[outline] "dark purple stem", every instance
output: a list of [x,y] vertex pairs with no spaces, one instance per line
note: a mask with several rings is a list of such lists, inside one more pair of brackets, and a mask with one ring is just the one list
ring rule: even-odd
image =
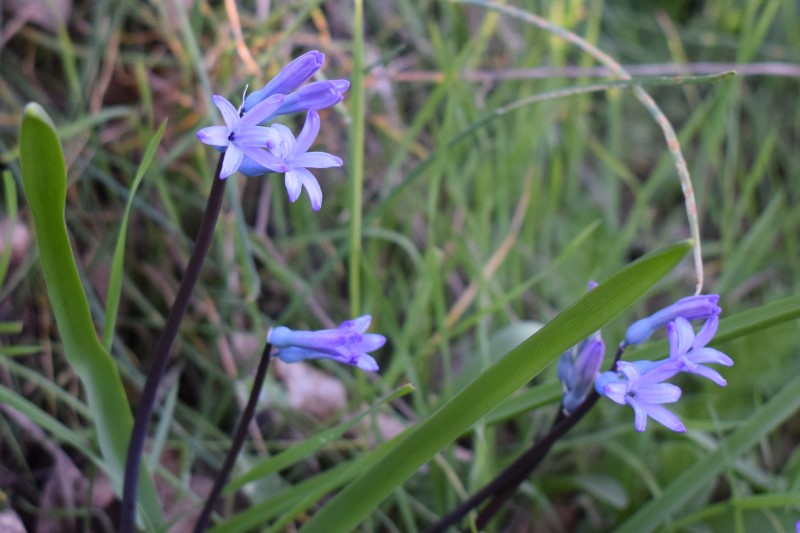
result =
[[163,377],[169,358],[170,352],[178,333],[180,324],[188,308],[191,294],[198,280],[202,264],[209,250],[222,204],[226,182],[220,176],[224,154],[220,154],[206,208],[192,253],[183,278],[155,351],[154,359],[143,390],[135,418],[126,460],[123,489],[123,495],[119,533],[134,533],[136,522],[136,510],[138,482],[144,445],[157,396],[159,385]]
[[[473,509],[478,507],[486,500],[493,497],[489,503],[480,512],[476,521],[477,529],[481,530],[515,492],[519,486],[541,462],[558,439],[564,435],[582,419],[601,397],[596,391],[592,390],[588,396],[574,412],[567,417],[560,408],[548,433],[539,439],[524,453],[493,480],[442,518],[424,533],[442,533],[452,526],[456,525]],[[623,342],[619,347],[611,368],[615,369],[618,362],[627,345]]]
[[250,396],[235,431],[231,446],[202,511],[195,525],[194,533],[201,533],[205,531],[216,503],[229,477],[236,459],[244,444],[249,425],[253,418],[258,401],[268,370],[270,359],[271,344],[267,342],[261,357],[252,388]]

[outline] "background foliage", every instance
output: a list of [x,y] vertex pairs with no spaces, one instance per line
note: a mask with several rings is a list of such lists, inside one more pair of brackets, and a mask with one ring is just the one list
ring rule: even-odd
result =
[[[375,459],[365,451],[430,414],[490,364],[583,294],[587,279],[606,280],[635,258],[688,236],[680,188],[658,127],[626,89],[573,97],[517,109],[451,143],[484,114],[527,96],[588,81],[592,62],[565,41],[476,7],[412,0],[366,2],[363,45],[353,38],[353,6],[339,2],[257,2],[238,5],[241,47],[229,2],[65,2],[64,16],[32,20],[23,5],[10,1],[3,12],[0,57],[0,157],[5,168],[0,231],[0,380],[5,397],[26,400],[38,409],[35,419],[3,405],[0,411],[0,491],[29,528],[60,519],[60,526],[113,530],[114,502],[86,447],[95,439],[83,392],[66,362],[48,303],[19,177],[17,136],[22,107],[32,99],[45,106],[58,127],[68,165],[67,226],[98,331],[102,331],[114,250],[130,189],[146,148],[164,118],[170,119],[162,142],[132,204],[116,332],[111,349],[133,403],[194,237],[213,169],[213,154],[194,140],[197,128],[219,119],[209,99],[214,92],[235,100],[247,84],[257,89],[291,58],[313,47],[327,53],[326,77],[353,77],[353,53],[364,53],[364,114],[348,100],[326,114],[318,144],[345,157],[345,168],[319,174],[325,198],[321,212],[312,213],[305,197],[289,205],[279,178],[231,179],[221,225],[182,335],[151,448],[161,496],[173,521],[191,516],[181,500],[195,500],[220,464],[266,329],[275,322],[296,327],[330,327],[359,309],[372,314],[374,329],[389,337],[377,376],[321,363],[330,382],[306,367],[277,367],[265,391],[263,413],[238,473],[260,467],[261,477],[223,510],[227,529],[305,522],[327,492],[357,475]],[[709,292],[720,292],[726,317],[798,294],[800,194],[795,153],[800,50],[796,5],[790,1],[637,3],[565,0],[516,3],[580,34],[625,65],[648,67],[644,75],[723,71],[738,63],[739,77],[715,84],[649,89],[678,131],[697,194]],[[635,434],[630,411],[604,404],[561,443],[494,526],[512,529],[535,520],[550,530],[607,530],[624,523],[645,502],[667,493],[682,471],[704,464],[739,425],[756,422],[779,390],[784,407],[793,403],[790,380],[800,372],[796,318],[716,345],[735,359],[726,390],[687,379],[677,411],[691,430],[685,437],[656,430]],[[488,479],[527,446],[555,412],[558,389],[550,368],[520,395],[519,406],[487,418],[417,473],[371,515],[363,530],[413,531],[426,525]],[[791,418],[723,461],[698,497],[670,511],[678,530],[704,525],[712,530],[788,531],[798,514],[800,426]],[[642,302],[603,329],[607,344],[615,345],[630,321],[693,290],[691,263],[687,258]],[[372,412],[365,421],[280,464],[265,459],[349,418],[409,381],[417,390]],[[354,252],[346,227],[357,209],[347,173],[363,172],[363,225],[356,279],[348,261]],[[363,167],[352,167],[352,125],[365,122]],[[309,380],[326,393],[315,399],[297,392]],[[75,482],[68,491],[53,485],[55,477]]]

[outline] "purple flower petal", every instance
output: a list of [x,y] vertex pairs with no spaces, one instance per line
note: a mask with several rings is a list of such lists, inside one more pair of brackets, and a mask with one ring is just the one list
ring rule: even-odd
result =
[[228,137],[230,133],[229,129],[225,126],[210,126],[201,129],[197,133],[197,138],[205,144],[223,147],[227,146],[229,142]]
[[271,128],[260,126],[255,126],[244,129],[239,133],[237,133],[235,138],[237,143],[242,146],[260,147],[266,149],[269,144],[275,142],[278,137],[277,133]]
[[266,169],[275,172],[283,172],[287,171],[289,167],[284,162],[270,153],[266,150],[258,148],[249,148],[245,150],[246,155],[256,163],[262,166]]
[[309,196],[310,202],[314,211],[319,211],[321,207],[323,198],[321,189],[317,180],[307,169],[300,167],[296,167],[293,171],[300,179]]
[[337,329],[344,330],[353,330],[359,333],[364,333],[368,328],[371,322],[371,315],[362,315],[362,316],[349,320],[343,322],[339,325]]
[[674,385],[667,383],[660,383],[642,387],[638,387],[635,393],[636,398],[647,403],[655,403],[659,404],[666,403],[674,403],[680,399],[682,392],[680,388]]
[[261,89],[250,94],[245,100],[244,109],[247,111],[266,98],[274,94],[287,94],[294,90],[310,78],[318,70],[322,67],[326,56],[322,53],[317,51],[310,51],[295,59],[284,67],[275,77]]
[[285,95],[277,94],[266,99],[242,115],[240,126],[245,128],[249,127],[253,127],[263,123],[268,120],[285,100]]
[[705,346],[710,342],[716,333],[719,323],[719,316],[715,315],[707,319],[695,337],[693,343],[693,348],[697,349],[697,348]]
[[212,101],[219,110],[222,115],[223,119],[230,130],[233,130],[240,120],[239,114],[235,107],[226,99],[219,95],[212,95]]
[[300,134],[297,136],[296,145],[293,151],[300,153],[307,152],[319,133],[320,127],[320,121],[319,114],[314,110],[310,110],[307,114],[305,122]]
[[343,163],[339,157],[323,152],[306,152],[308,153],[301,154],[292,158],[292,164],[298,166],[308,168],[324,168],[341,167]]
[[[660,405],[654,404],[648,404],[643,406],[644,409],[647,415],[672,431],[677,432],[686,432],[686,427],[677,416],[667,409]],[[643,431],[644,429],[638,431]]]
[[285,173],[285,184],[290,202],[295,202],[299,197],[302,190],[302,183],[300,178],[294,171],[290,171]]
[[230,144],[223,157],[223,162],[220,174],[220,179],[225,179],[230,175],[237,171],[241,163],[244,156],[243,150],[234,144]]

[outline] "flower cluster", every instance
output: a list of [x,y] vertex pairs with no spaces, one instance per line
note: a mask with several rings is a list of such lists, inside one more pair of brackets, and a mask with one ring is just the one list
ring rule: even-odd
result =
[[[308,151],[319,131],[320,119],[317,111],[339,103],[349,87],[348,80],[333,80],[314,82],[303,85],[324,63],[325,56],[319,51],[310,51],[290,63],[262,89],[247,96],[242,107],[238,110],[222,96],[214,95],[212,101],[219,110],[225,123],[225,126],[212,126],[201,129],[197,134],[199,140],[225,153],[219,177],[223,179],[238,171],[250,176],[272,172],[285,173],[285,183],[291,202],[297,200],[303,187],[308,191],[313,210],[320,210],[322,202],[322,192],[316,179],[308,169],[342,166],[342,159],[328,153]],[[307,111],[304,128],[296,138],[287,126],[279,124],[266,125],[278,116]]]
[[[685,298],[630,326],[626,333],[626,344],[642,342],[657,329],[666,326],[670,349],[669,356],[659,361],[618,362],[617,370],[602,373],[595,379],[595,388],[598,393],[619,404],[632,406],[635,414],[635,429],[640,432],[645,430],[648,416],[673,431],[682,432],[686,429],[680,419],[662,405],[676,402],[681,396],[681,388],[664,381],[682,372],[697,374],[708,379],[721,386],[725,386],[726,382],[718,372],[704,365],[710,363],[730,366],[734,364],[731,358],[715,349],[707,347],[717,330],[721,309],[717,304],[719,295],[705,295]],[[706,320],[699,331],[695,332],[690,320]]]
[[371,321],[371,316],[365,315],[354,319],[343,322],[335,329],[311,331],[294,331],[283,326],[272,328],[268,334],[267,341],[278,350],[278,356],[283,362],[291,363],[310,359],[323,358],[332,359],[338,362],[355,366],[367,371],[375,371],[379,369],[377,362],[367,353],[383,346],[387,340],[383,335],[366,333]]

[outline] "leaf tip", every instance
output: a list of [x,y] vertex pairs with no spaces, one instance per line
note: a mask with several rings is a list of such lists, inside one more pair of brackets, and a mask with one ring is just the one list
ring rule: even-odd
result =
[[51,118],[43,106],[35,102],[30,102],[25,107],[23,113],[23,121],[27,118],[34,118],[46,123],[46,124],[55,130],[55,125]]

